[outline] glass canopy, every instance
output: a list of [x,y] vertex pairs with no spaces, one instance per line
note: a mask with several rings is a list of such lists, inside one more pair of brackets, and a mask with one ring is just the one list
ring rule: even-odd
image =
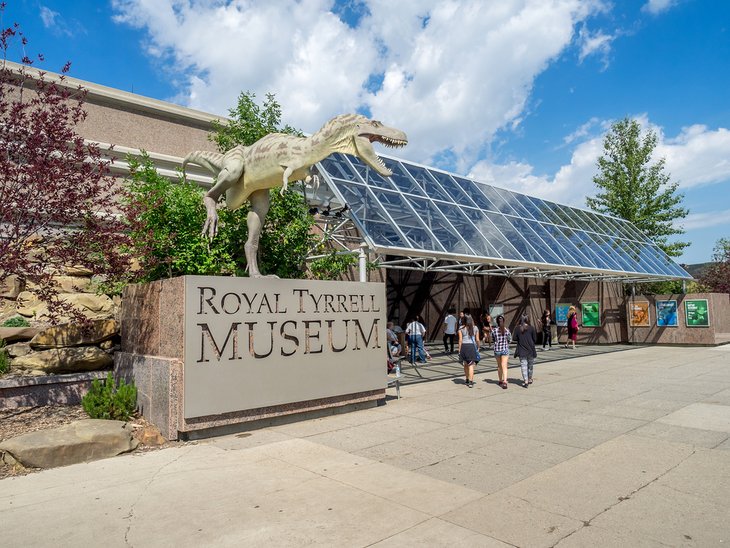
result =
[[413,268],[488,274],[543,276],[576,279],[613,279],[627,281],[692,278],[687,273],[630,223],[622,219],[548,201],[507,190],[438,170],[381,155],[381,159],[394,175],[384,178],[355,157],[335,154],[319,163],[319,171],[339,200],[348,205],[351,218],[370,248],[381,256],[380,265],[396,268]]

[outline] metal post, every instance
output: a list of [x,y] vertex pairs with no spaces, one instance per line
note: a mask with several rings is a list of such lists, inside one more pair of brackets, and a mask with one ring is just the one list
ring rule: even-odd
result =
[[359,282],[367,282],[367,255],[366,250],[367,246],[364,244],[362,244],[359,249]]

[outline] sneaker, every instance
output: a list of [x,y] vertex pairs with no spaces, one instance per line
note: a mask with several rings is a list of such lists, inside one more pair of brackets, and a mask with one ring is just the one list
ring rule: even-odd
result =
[[529,381],[523,381],[523,387],[525,388],[529,388]]

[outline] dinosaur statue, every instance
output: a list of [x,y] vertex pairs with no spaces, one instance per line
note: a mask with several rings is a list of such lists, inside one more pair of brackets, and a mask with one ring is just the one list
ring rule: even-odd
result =
[[204,151],[190,152],[183,161],[183,173],[188,163],[200,165],[216,175],[216,183],[204,196],[207,218],[203,227],[202,234],[212,240],[218,231],[217,201],[225,191],[226,206],[231,210],[238,209],[247,199],[251,206],[247,217],[248,237],[244,247],[250,277],[261,277],[257,261],[258,244],[265,217],[268,212],[270,203],[269,189],[282,186],[281,193],[285,193],[289,181],[301,180],[307,177],[310,167],[333,153],[339,152],[356,156],[381,175],[386,177],[392,175],[374,151],[371,142],[378,142],[390,147],[401,147],[407,145],[407,138],[404,132],[386,126],[379,122],[358,114],[346,114],[333,118],[311,137],[300,137],[278,133],[266,135],[250,146],[239,145],[223,154]]

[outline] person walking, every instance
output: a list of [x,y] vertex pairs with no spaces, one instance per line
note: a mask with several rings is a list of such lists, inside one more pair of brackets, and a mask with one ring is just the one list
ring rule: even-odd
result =
[[505,327],[505,320],[504,316],[500,314],[496,319],[497,326],[492,328],[492,337],[494,345],[494,353],[497,364],[498,371],[499,385],[504,389],[508,389],[507,379],[507,375],[509,355],[509,345],[511,341],[511,334],[508,328]]
[[456,336],[457,319],[454,315],[455,309],[453,306],[448,309],[448,314],[444,319],[443,325],[444,333],[443,340],[445,353],[453,354],[454,350],[454,344]]
[[426,359],[430,361],[432,358],[425,345],[425,335],[428,331],[428,328],[426,324],[425,320],[422,315],[416,315],[416,319],[424,328],[424,334],[422,338],[422,345],[423,351],[426,357]]
[[533,376],[534,362],[537,355],[535,344],[537,340],[537,334],[535,329],[530,323],[529,317],[526,314],[521,317],[519,326],[514,333],[514,339],[516,343],[516,348],[515,355],[520,361],[524,387],[528,388],[533,381]]
[[471,389],[474,385],[474,366],[479,360],[478,347],[479,349],[479,329],[475,326],[474,321],[471,315],[465,313],[463,324],[458,331],[458,339],[459,357],[464,369],[465,379],[465,385]]
[[551,317],[550,310],[546,308],[541,318],[541,326],[543,339],[542,340],[542,350],[552,349],[552,334],[551,325],[554,323]]
[[482,318],[481,317],[482,323],[483,341],[486,345],[487,349],[490,349],[491,345],[491,338],[492,318],[487,309],[483,311]]
[[423,344],[423,337],[425,334],[425,327],[413,316],[408,323],[405,331],[407,336],[410,350],[409,357],[409,362],[415,365],[417,362],[417,358],[425,364],[426,360],[425,350]]
[[568,338],[565,345],[565,348],[569,348],[575,349],[576,345],[577,335],[579,329],[576,310],[575,306],[570,305],[567,317],[567,322]]

